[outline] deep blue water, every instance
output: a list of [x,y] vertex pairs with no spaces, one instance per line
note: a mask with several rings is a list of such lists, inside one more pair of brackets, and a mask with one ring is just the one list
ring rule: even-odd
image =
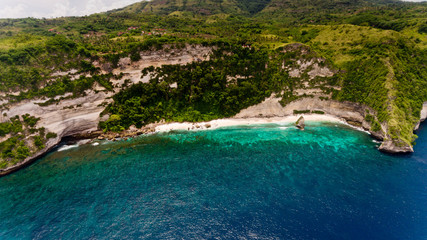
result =
[[393,156],[380,153],[376,148],[377,144],[366,134],[341,125],[329,123],[308,123],[306,131],[300,131],[291,126],[282,126],[276,124],[227,128],[207,131],[166,133],[139,137],[133,140],[110,143],[104,142],[97,146],[86,145],[63,151],[54,151],[27,168],[6,177],[0,178],[0,239],[246,239],[427,239],[427,125],[420,130],[414,155]]

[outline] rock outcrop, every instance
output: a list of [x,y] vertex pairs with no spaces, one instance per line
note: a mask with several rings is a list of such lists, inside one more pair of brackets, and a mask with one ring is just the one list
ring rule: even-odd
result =
[[280,117],[293,115],[294,110],[303,111],[314,110],[323,112],[324,114],[328,114],[345,120],[350,123],[358,124],[359,127],[369,128],[369,123],[365,122],[364,115],[367,107],[356,103],[348,102],[341,102],[333,100],[323,100],[317,97],[309,98],[302,98],[294,101],[283,107],[280,103],[281,98],[278,98],[271,96],[259,104],[255,105],[243,110],[236,115],[236,118],[266,117]]
[[397,144],[390,140],[383,141],[379,148],[379,150],[384,152],[391,153],[409,153],[414,152],[413,147],[405,144],[401,146],[398,144]]
[[[391,140],[387,140],[383,141],[379,148],[381,151],[389,153],[409,153],[414,152],[413,147],[410,145],[406,143],[400,142],[399,141],[395,142]],[[424,102],[420,113],[420,119],[417,123],[414,128],[414,131],[418,130],[421,123],[427,119],[427,102]]]
[[424,101],[423,106],[420,113],[420,120],[416,125],[414,129],[414,130],[418,130],[419,126],[420,126],[421,122],[425,121],[427,118],[427,102],[425,102]]
[[12,116],[28,114],[41,119],[37,122],[37,127],[43,127],[49,132],[55,133],[57,137],[48,140],[45,144],[45,148],[35,153],[21,162],[15,165],[5,169],[0,169],[0,176],[8,174],[26,166],[59,144],[63,137],[70,136],[77,134],[88,133],[97,130],[100,119],[100,113],[103,111],[104,107],[101,103],[112,101],[106,98],[112,95],[112,93],[100,93],[88,92],[87,96],[73,99],[64,100],[56,104],[45,106],[41,106],[36,103],[41,101],[34,100],[22,102],[12,106],[9,110],[4,110],[0,118],[2,121],[6,121],[8,116]]
[[56,137],[55,139],[51,139],[47,141],[45,148],[37,152],[31,156],[26,158],[25,160],[15,165],[5,169],[0,169],[0,177],[3,176],[7,175],[16,171],[29,165],[48,152],[60,143],[61,139],[60,137]]
[[304,118],[302,115],[296,122],[295,124],[298,129],[303,130],[304,130],[305,126],[305,123]]
[[107,98],[112,96],[113,92],[106,93],[104,92],[96,93],[92,91],[88,91],[86,96],[73,99],[64,100],[56,104],[45,106],[41,106],[37,104],[41,100],[35,100],[27,101],[11,106],[8,110],[4,110],[0,119],[1,121],[5,121],[7,117],[19,115],[29,114],[40,119],[37,124],[38,127],[43,127],[50,132],[56,133],[60,137],[70,136],[79,133],[97,130],[98,124],[100,120],[100,113],[105,109],[105,104],[110,102],[113,100]]

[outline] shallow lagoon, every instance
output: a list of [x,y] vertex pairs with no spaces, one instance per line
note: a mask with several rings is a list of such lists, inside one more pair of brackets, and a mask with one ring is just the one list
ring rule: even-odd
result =
[[272,124],[225,128],[203,131],[161,133],[118,142],[101,142],[98,146],[86,145],[52,152],[29,167],[6,177],[0,178],[0,239],[109,239],[113,238],[182,239],[239,239],[427,239],[427,125],[421,129],[414,154],[399,156],[386,155],[377,151],[376,144],[369,135],[340,124],[307,122],[306,131],[300,131],[289,125]]

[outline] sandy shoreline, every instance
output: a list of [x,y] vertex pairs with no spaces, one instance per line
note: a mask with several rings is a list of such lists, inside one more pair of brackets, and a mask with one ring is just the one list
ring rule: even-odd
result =
[[282,117],[272,117],[268,118],[264,117],[250,118],[234,118],[222,119],[214,120],[206,122],[200,122],[194,123],[190,122],[178,123],[168,123],[160,125],[155,127],[155,132],[165,132],[177,130],[198,130],[215,129],[223,127],[236,126],[263,124],[273,123],[280,124],[280,123],[287,124],[296,122],[300,116],[304,117],[305,121],[333,122],[336,122],[348,125],[345,120],[336,117],[331,115],[302,114],[300,115],[294,115]]
[[[345,120],[335,116],[326,114],[322,115],[318,114],[301,114],[299,115],[292,115],[280,117],[265,117],[243,118],[233,118],[219,119],[206,122],[196,122],[172,123],[156,124],[155,127],[150,127],[151,131],[145,132],[138,132],[131,136],[126,136],[125,138],[130,137],[134,137],[141,134],[144,134],[160,132],[167,132],[177,130],[197,131],[198,130],[210,130],[223,127],[252,125],[273,123],[276,124],[291,124],[296,122],[300,116],[304,117],[305,121],[328,122],[333,122],[343,124],[351,127],[357,130],[370,134],[369,132],[362,128],[354,126],[346,122]],[[7,175],[29,165],[34,161],[42,157],[60,144],[62,140],[58,136],[55,143],[49,144],[49,147],[46,148],[22,162],[6,169],[0,169],[0,177]],[[90,137],[84,137],[81,139],[91,139],[89,140],[82,140],[78,143],[71,146],[66,145],[62,149],[58,149],[59,151],[85,144],[91,144],[95,146],[100,144],[92,140],[100,139],[96,137],[102,135],[102,131]],[[117,136],[112,139],[121,139],[125,136]],[[109,139],[104,137],[101,139]]]

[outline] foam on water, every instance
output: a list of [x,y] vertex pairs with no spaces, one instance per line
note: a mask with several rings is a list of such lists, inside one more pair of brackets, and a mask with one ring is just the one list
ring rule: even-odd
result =
[[56,150],[60,152],[63,151],[78,147],[80,145],[76,144],[72,144],[74,145],[65,145],[61,146]]
[[67,150],[78,147],[85,144],[89,143],[92,140],[88,139],[78,140],[75,144],[65,144],[59,147],[58,147],[57,151],[59,151],[59,152]]

